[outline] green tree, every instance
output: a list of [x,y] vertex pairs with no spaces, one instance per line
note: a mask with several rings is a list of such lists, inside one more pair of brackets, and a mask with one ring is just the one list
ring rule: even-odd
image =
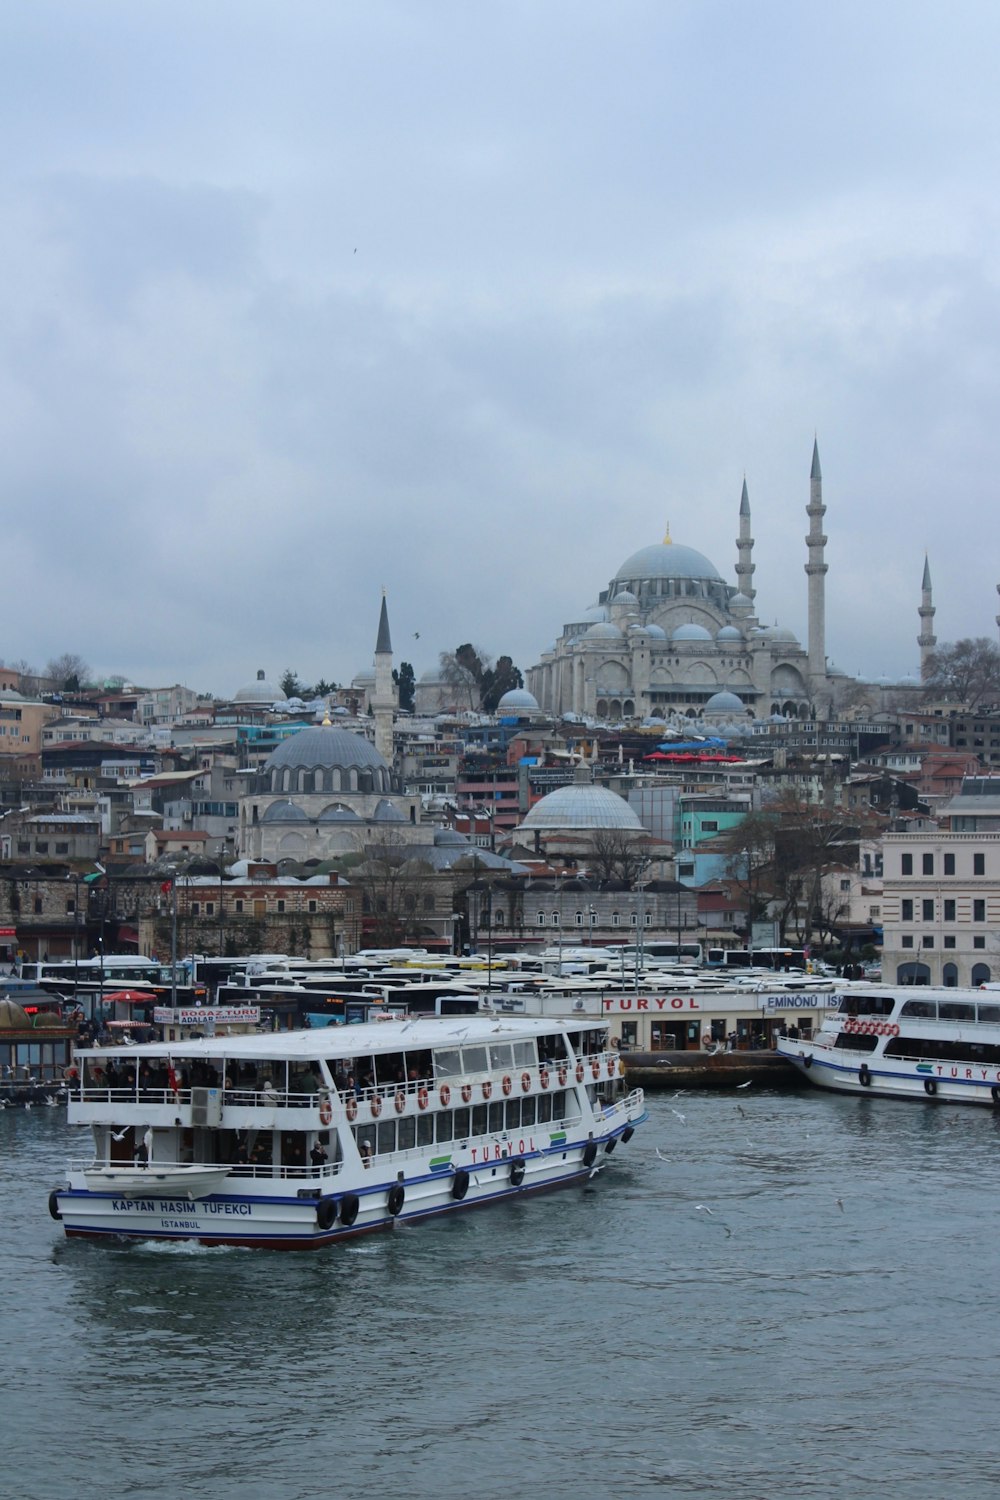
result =
[[486,668],[483,673],[482,707],[488,712],[495,712],[500,701],[504,694],[514,689],[523,687],[523,678],[520,670],[515,667],[510,655],[502,655],[498,659],[494,667]]
[[280,687],[287,697],[303,697],[302,685],[295,671],[287,667],[280,680]]
[[398,690],[399,707],[402,711],[413,712],[415,696],[415,675],[413,665],[405,661],[400,664],[398,671],[393,670],[393,678]]

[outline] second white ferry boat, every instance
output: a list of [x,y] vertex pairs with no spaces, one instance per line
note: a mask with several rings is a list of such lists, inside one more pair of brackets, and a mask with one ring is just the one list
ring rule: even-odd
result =
[[810,1040],[790,1034],[777,1039],[777,1052],[797,1067],[812,1085],[841,1092],[992,1105],[1000,1105],[1000,995],[986,991],[873,985],[852,987],[841,995],[837,1008],[826,1016]]
[[295,1032],[243,1035],[78,1051],[69,1108],[69,1123],[92,1128],[94,1157],[70,1165],[66,1182],[50,1194],[49,1207],[69,1237],[192,1240],[207,1244],[303,1250],[394,1224],[591,1178],[646,1117],[641,1089],[626,1092],[620,1060],[601,1021],[466,1016],[417,1018]]

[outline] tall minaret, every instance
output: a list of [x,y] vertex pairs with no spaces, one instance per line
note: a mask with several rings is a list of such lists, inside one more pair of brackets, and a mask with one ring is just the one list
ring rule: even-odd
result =
[[739,514],[739,536],[737,541],[738,559],[735,570],[736,574],[738,591],[753,601],[756,593],[752,581],[755,565],[752,561],[753,538],[750,533],[750,507],[746,480],[744,477]]
[[375,748],[391,769],[393,762],[393,718],[396,705],[396,692],[392,674],[392,649],[385,593],[383,593],[374,660],[375,672],[375,689],[370,701],[375,722]]
[[927,554],[925,558],[921,589],[921,603],[918,611],[921,625],[918,641],[920,652],[920,674],[922,682],[929,677],[931,670],[931,662],[936,644],[936,637],[933,633],[933,618],[936,612],[932,600],[932,585]]
[[810,500],[807,509],[810,525],[807,537],[808,559],[805,566],[808,582],[808,668],[814,693],[826,676],[825,633],[825,576],[828,569],[823,555],[827,538],[822,529],[822,519],[825,514],[825,507],[822,500],[822,479],[817,442],[815,438],[810,477]]

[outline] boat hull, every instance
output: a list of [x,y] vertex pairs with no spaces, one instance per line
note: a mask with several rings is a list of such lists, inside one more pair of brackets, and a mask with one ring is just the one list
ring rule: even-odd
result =
[[82,1183],[52,1193],[49,1210],[62,1220],[66,1237],[115,1242],[125,1239],[193,1241],[204,1245],[297,1250],[319,1249],[343,1240],[444,1214],[587,1181],[605,1165],[620,1141],[630,1139],[635,1120],[599,1139],[557,1145],[523,1157],[507,1153],[493,1160],[449,1163],[446,1170],[430,1170],[388,1179],[378,1173],[324,1190],[306,1189],[299,1195],[264,1193],[258,1181],[239,1193],[216,1193],[195,1201],[183,1197],[139,1196],[93,1191]]
[[810,1085],[829,1091],[865,1096],[967,1104],[995,1107],[1000,1103],[1000,1069],[991,1066],[927,1062],[914,1059],[894,1060],[868,1054],[851,1055],[843,1050],[834,1055],[834,1049],[795,1042],[779,1041],[778,1052],[790,1062]]

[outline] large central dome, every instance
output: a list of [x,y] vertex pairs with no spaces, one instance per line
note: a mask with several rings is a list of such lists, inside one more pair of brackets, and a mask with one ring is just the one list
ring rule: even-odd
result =
[[621,565],[615,576],[615,582],[631,587],[634,582],[659,579],[685,579],[723,581],[716,568],[704,555],[692,548],[670,542],[648,545],[634,553]]

